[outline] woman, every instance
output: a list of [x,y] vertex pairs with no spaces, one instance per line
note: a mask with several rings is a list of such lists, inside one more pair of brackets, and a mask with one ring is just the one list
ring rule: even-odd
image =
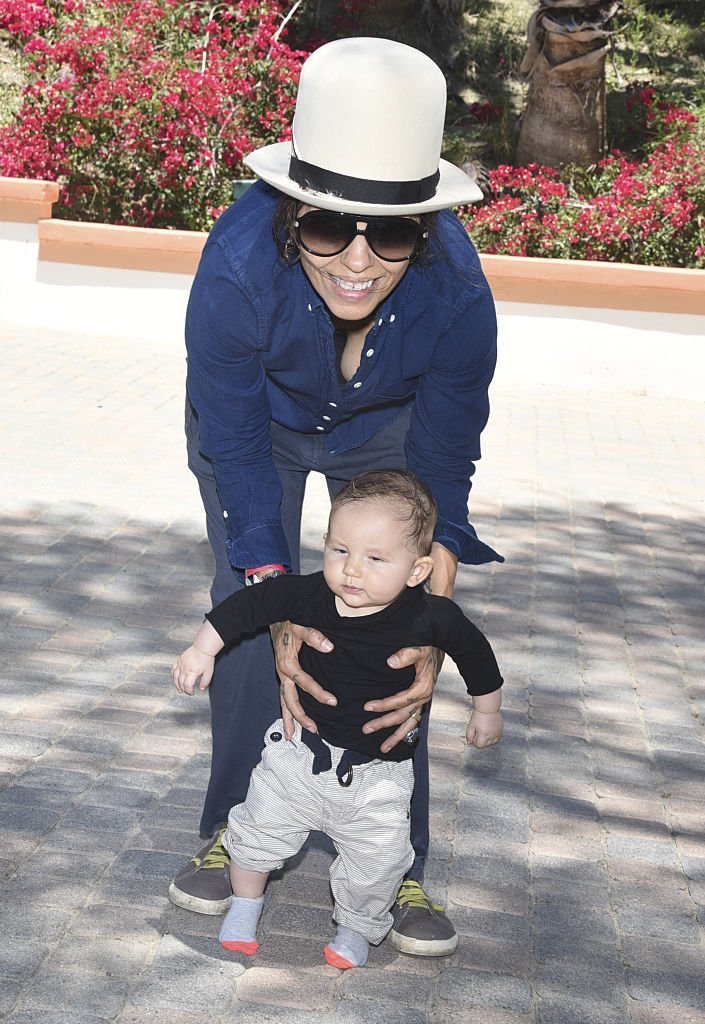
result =
[[[209,236],[192,289],[187,317],[189,463],[199,482],[216,569],[211,595],[215,604],[240,586],[286,571],[298,571],[300,520],[306,478],[311,469],[325,474],[331,495],[360,471],[388,467],[408,468],[426,480],[440,508],[433,549],[432,591],[451,596],[458,560],[473,564],[501,559],[475,535],[466,518],[469,483],[489,409],[487,391],[494,370],[496,327],[492,299],[467,234],[447,207],[481,198],[478,188],[463,172],[440,159],[446,84],[434,62],[414,49],[382,39],[347,39],[324,45],[303,66],[290,142],[258,149],[244,161],[262,180],[220,218]],[[231,896],[219,831],[232,805],[244,799],[266,727],[278,711],[279,695],[269,636],[259,634],[221,657],[210,690],[214,758],[200,832],[213,838],[175,878],[169,896],[177,905],[204,913],[222,913]],[[435,685],[434,651],[400,651],[394,667],[416,664],[416,683],[396,697],[366,705],[374,715],[364,731],[396,726],[383,750],[419,731],[410,829],[416,858],[398,897],[392,941],[406,953],[444,956],[458,944],[451,922],[432,905],[421,888],[428,838],[427,715],[420,714]],[[302,639],[324,651],[327,638],[286,625],[274,637],[286,729],[291,733],[293,717],[315,732],[296,699],[294,681],[324,703],[332,698],[301,670],[296,655]]]

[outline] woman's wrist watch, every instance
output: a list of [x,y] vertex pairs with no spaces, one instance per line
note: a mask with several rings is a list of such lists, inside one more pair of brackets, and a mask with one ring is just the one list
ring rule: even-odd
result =
[[279,564],[272,564],[264,566],[246,570],[245,575],[245,581],[246,585],[253,585],[261,582],[266,579],[270,579],[279,576],[285,575],[286,571],[283,565]]

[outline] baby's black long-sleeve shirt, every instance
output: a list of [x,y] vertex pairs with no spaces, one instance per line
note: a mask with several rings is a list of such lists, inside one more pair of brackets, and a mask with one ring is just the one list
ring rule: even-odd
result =
[[388,754],[381,754],[379,747],[395,728],[362,734],[362,725],[377,716],[363,709],[366,702],[391,696],[410,686],[415,677],[415,668],[391,669],[385,659],[403,647],[433,646],[447,653],[455,662],[471,695],[483,695],[497,690],[503,682],[490,642],[451,599],[428,594],[422,586],[406,589],[390,606],[374,614],[346,617],[339,614],[322,572],[304,576],[284,575],[235,592],[205,616],[227,646],[284,619],[320,630],[335,645],[333,651],[323,654],[304,644],[298,654],[302,668],[338,699],[337,707],[324,706],[299,688],[299,697],[306,714],[316,722],[321,737],[330,744],[395,762],[411,757],[412,749],[406,744],[397,744]]

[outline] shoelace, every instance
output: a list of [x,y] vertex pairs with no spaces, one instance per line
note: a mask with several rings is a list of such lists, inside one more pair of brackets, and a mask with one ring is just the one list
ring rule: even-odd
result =
[[403,881],[398,894],[396,902],[402,907],[407,906],[427,910],[431,908],[439,912],[443,911],[443,906],[432,902],[426,894],[419,883],[412,880]]
[[230,861],[229,857],[222,844],[222,838],[225,830],[225,827],[220,830],[215,841],[203,859],[196,857],[192,858],[193,862],[198,868],[207,869],[219,869],[228,866]]

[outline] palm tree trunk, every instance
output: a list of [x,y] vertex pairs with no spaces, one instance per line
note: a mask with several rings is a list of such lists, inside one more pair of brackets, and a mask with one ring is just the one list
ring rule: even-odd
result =
[[533,162],[548,166],[557,166],[570,163],[586,166],[594,163],[604,155],[606,138],[605,111],[605,59],[608,51],[612,19],[620,5],[619,0],[538,0],[538,9],[531,18],[528,29],[529,45],[520,69],[529,82],[526,108],[521,120],[515,163],[522,165]]

